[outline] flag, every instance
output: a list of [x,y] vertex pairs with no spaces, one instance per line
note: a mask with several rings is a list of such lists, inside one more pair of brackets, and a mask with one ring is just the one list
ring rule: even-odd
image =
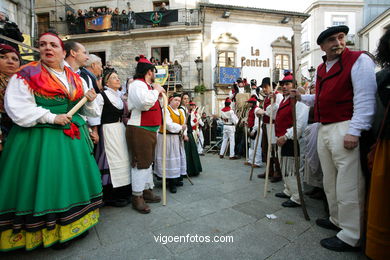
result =
[[157,83],[163,86],[168,78],[169,73],[168,72],[168,66],[155,66],[157,70],[157,73],[155,75],[155,83]]
[[85,24],[86,30],[93,30],[97,31],[106,30],[111,28],[111,15],[102,15],[104,16],[100,16],[91,18],[86,18],[85,20]]
[[161,25],[166,24],[172,22],[177,22],[178,20],[178,10],[176,9],[177,10],[156,11],[151,12],[147,12],[135,13],[136,24],[144,25],[163,24]]

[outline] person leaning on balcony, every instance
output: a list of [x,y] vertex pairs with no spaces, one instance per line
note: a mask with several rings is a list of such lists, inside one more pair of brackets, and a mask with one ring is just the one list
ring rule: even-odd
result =
[[338,231],[337,235],[332,237],[321,240],[321,245],[328,249],[336,251],[353,251],[358,250],[362,240],[365,194],[365,184],[360,157],[360,150],[359,139],[362,132],[370,130],[375,110],[375,95],[377,88],[375,76],[375,62],[363,51],[350,51],[346,46],[346,36],[349,30],[346,25],[329,27],[318,36],[317,43],[324,52],[323,63],[318,66],[316,80],[316,95],[301,95],[298,91],[292,90],[290,95],[295,95],[297,100],[314,107],[314,121],[321,123],[318,130],[318,153],[324,176],[323,183],[329,206],[330,218],[317,219],[316,224],[324,228]]
[[80,34],[85,33],[85,16],[82,10],[83,9],[78,9],[77,13],[76,22],[76,33]]
[[131,10],[133,9],[129,8],[127,16],[128,16],[128,29],[134,29],[135,21],[135,12]]
[[115,8],[114,13],[113,11],[111,19],[112,25],[112,31],[119,31],[119,18],[120,14],[119,12],[119,8]]
[[119,17],[120,29],[120,31],[124,31],[128,30],[127,25],[128,27],[128,16],[126,12],[126,10],[122,10],[122,11]]

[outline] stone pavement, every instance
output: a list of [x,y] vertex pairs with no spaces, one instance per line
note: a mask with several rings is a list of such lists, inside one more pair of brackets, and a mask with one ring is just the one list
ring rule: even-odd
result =
[[[80,260],[95,259],[263,259],[271,260],[286,259],[317,259],[336,259],[367,260],[363,253],[337,253],[322,248],[319,243],[320,239],[332,236],[336,232],[323,229],[315,225],[315,219],[324,215],[322,202],[307,198],[306,201],[311,222],[304,220],[301,208],[286,209],[279,205],[285,200],[274,197],[274,193],[282,191],[282,183],[270,184],[270,192],[267,198],[263,197],[264,180],[259,179],[255,176],[265,168],[255,169],[253,181],[249,181],[250,166],[243,166],[243,160],[220,159],[215,155],[201,156],[204,172],[198,177],[191,178],[196,185],[192,186],[184,179],[184,186],[178,188],[177,194],[168,194],[166,207],[159,204],[151,204],[152,212],[147,215],[142,215],[134,211],[130,206],[122,208],[105,207],[101,211],[100,222],[91,230],[89,236],[73,244],[65,250],[39,249],[29,252],[20,251],[0,254],[0,259],[51,259],[76,259]],[[154,236],[196,235],[203,236],[233,236],[233,243],[168,243],[164,245],[155,241]],[[264,215],[274,213],[279,218],[272,220],[268,219]],[[155,189],[160,194],[161,188]]]

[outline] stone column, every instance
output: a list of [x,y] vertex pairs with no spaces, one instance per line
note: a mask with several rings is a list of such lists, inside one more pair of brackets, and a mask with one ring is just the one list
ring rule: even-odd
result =
[[302,35],[301,30],[302,32],[302,26],[300,21],[296,18],[295,18],[293,22],[293,26],[292,27],[294,34],[294,41],[292,42],[294,46],[295,68],[294,75],[299,87],[301,84],[301,71],[300,67],[301,61],[301,39]]

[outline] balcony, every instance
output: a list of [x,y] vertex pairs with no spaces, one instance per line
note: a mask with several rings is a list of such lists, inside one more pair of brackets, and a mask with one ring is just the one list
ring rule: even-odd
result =
[[355,41],[356,39],[355,34],[348,34],[347,36],[346,45],[355,45]]
[[[175,18],[167,22],[163,21],[158,23],[157,22],[153,23],[149,21],[149,24],[146,23],[142,24],[137,24],[136,19],[130,21],[128,20],[121,20],[121,18],[116,22],[112,21],[112,16],[106,15],[95,17],[94,18],[99,18],[93,21],[87,18],[85,19],[84,23],[77,22],[72,25],[64,21],[52,21],[48,24],[37,23],[38,34],[40,34],[48,30],[48,29],[56,31],[58,34],[75,36],[77,39],[77,34],[95,33],[110,32],[110,35],[120,32],[123,34],[129,33],[133,30],[150,28],[159,29],[174,27],[184,27],[199,26],[199,22],[200,18],[198,9],[177,9],[168,11],[177,12],[177,19],[175,14]],[[143,15],[143,16],[149,18],[146,13],[135,13],[135,17]],[[150,20],[154,19],[150,14]]]
[[310,51],[310,42],[308,41],[306,41],[302,43],[301,46],[301,53],[304,53]]

